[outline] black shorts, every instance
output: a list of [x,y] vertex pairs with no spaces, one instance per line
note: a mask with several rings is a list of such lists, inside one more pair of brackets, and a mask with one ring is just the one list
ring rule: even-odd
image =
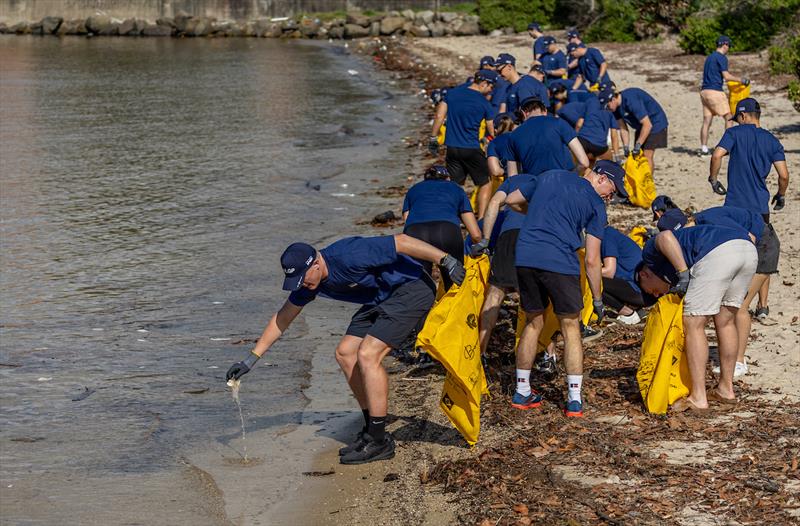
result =
[[629,281],[619,278],[602,278],[603,288],[602,296],[605,304],[618,311],[626,305],[635,309],[641,308],[646,305],[641,292],[636,290]]
[[773,274],[778,272],[778,266],[780,251],[780,243],[778,238],[771,223],[767,223],[764,229],[758,244],[757,245],[758,261],[756,273],[761,274]]
[[516,245],[520,229],[513,229],[502,233],[499,237],[496,243],[493,256],[491,260],[490,272],[488,280],[489,284],[501,288],[517,290],[518,286],[517,275],[517,270],[515,266],[515,259]]
[[418,331],[422,329],[427,315],[435,300],[435,289],[427,278],[408,282],[395,289],[389,297],[378,305],[365,305],[354,314],[345,334],[361,338],[370,335],[380,340],[393,348],[399,348],[413,331]]
[[608,151],[608,146],[606,145],[601,146],[591,143],[584,138],[579,136],[578,139],[587,154],[589,154],[595,157],[598,157],[604,154]]
[[[642,145],[642,149],[651,150],[662,148],[666,148],[668,145],[668,127],[656,133],[651,133],[646,141]],[[638,142],[638,131],[636,134],[636,139]]]
[[472,149],[447,146],[446,151],[446,166],[451,180],[460,185],[464,184],[468,174],[476,186],[482,186],[486,184],[490,181],[490,177],[488,165],[488,161],[483,151],[479,148]]
[[[411,237],[424,241],[454,257],[463,264],[464,256],[464,241],[460,226],[447,221],[434,221],[430,222],[417,223],[406,226],[403,232]],[[445,290],[449,290],[452,284],[447,271],[440,267],[441,274]],[[433,263],[423,260],[416,260],[421,263],[428,273],[431,274]]]
[[580,285],[580,277],[576,275],[569,275],[527,267],[517,267],[517,276],[519,287],[520,301],[525,312],[536,312],[543,311],[552,301],[555,314],[560,315],[579,314],[583,307],[583,297]]

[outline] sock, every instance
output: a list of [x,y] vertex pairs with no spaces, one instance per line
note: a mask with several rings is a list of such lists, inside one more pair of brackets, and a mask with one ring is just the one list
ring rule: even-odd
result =
[[531,394],[531,388],[529,382],[531,370],[516,369],[516,392],[524,396],[527,396]]
[[368,434],[378,443],[382,443],[385,438],[385,424],[386,416],[374,416],[370,418],[368,429]]
[[582,375],[567,375],[568,393],[568,401],[577,401],[581,402]]
[[362,411],[365,423],[364,426],[364,431],[366,431],[368,427],[370,420],[369,410],[367,409],[362,409]]
[[709,149],[707,145],[702,145],[701,147],[701,151],[704,153],[708,153],[709,151]]

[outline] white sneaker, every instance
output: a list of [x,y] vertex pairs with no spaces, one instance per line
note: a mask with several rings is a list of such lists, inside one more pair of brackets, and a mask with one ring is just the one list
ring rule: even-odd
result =
[[[748,367],[746,362],[736,362],[734,373],[734,377],[739,377],[748,374]],[[720,374],[720,366],[718,365],[712,368],[712,372],[715,374]]]
[[641,322],[641,318],[638,313],[639,312],[634,311],[631,315],[623,316],[625,315],[618,315],[616,320],[626,325],[634,325]]

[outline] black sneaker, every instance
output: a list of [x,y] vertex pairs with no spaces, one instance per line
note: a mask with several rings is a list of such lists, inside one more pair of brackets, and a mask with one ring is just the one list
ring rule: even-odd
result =
[[596,330],[590,327],[591,326],[582,325],[581,335],[583,343],[587,343],[595,340],[599,338],[603,335],[603,330]]
[[763,307],[759,306],[755,309],[754,316],[755,318],[762,321],[768,318],[769,314],[769,307]]
[[364,436],[366,432],[363,428],[357,435],[356,440],[352,443],[339,449],[338,454],[342,456],[354,451],[363,445],[364,441]]
[[341,457],[339,463],[349,465],[362,464],[382,460],[387,460],[395,457],[395,442],[391,434],[387,433],[383,442],[378,444],[368,433],[362,433],[363,441],[358,448]]
[[537,358],[534,365],[535,369],[543,375],[547,379],[555,378],[558,372],[555,356],[551,356],[543,352]]

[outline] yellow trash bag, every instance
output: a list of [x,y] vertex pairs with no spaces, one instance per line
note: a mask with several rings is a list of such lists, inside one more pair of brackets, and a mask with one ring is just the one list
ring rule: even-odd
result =
[[[439,133],[437,137],[437,141],[439,145],[443,145],[446,137],[446,124],[443,124],[440,128]],[[483,139],[485,135],[486,131],[486,121],[482,119],[479,131],[479,140]]]
[[[580,263],[580,281],[583,298],[583,307],[581,311],[581,319],[584,325],[588,325],[591,320],[596,318],[593,309],[592,301],[593,299],[586,275],[585,268],[585,249],[581,248],[576,252]],[[551,302],[545,310],[544,319],[544,325],[539,337],[538,344],[537,353],[542,351],[548,345],[556,331],[560,330],[560,324],[554,312]],[[516,331],[515,350],[517,349],[522,332],[524,328],[526,319],[525,314],[520,303],[517,318]]]
[[736,114],[736,107],[739,102],[744,99],[750,97],[750,85],[744,85],[739,82],[733,81],[728,81],[729,97],[729,102],[731,114]]
[[672,293],[661,297],[655,307],[650,311],[645,329],[639,364],[636,376],[642,398],[648,411],[654,414],[665,414],[668,406],[689,394],[690,377],[684,349],[684,334],[682,321],[683,311],[683,300]]
[[447,374],[440,404],[441,408],[470,445],[477,443],[480,427],[479,417],[481,396],[488,388],[481,360],[478,326],[489,270],[489,258],[485,254],[477,258],[467,257],[465,262],[466,278],[461,286],[453,285],[433,307],[428,315],[424,326],[417,338],[417,347],[421,347],[446,368]]
[[634,226],[628,235],[629,238],[636,242],[641,249],[644,246],[647,234],[647,228],[643,226]]
[[[475,186],[470,196],[470,201],[473,211],[478,214],[477,199],[479,187]],[[504,181],[502,177],[491,176],[491,184],[492,186],[491,193],[492,197],[496,192],[499,187]]]
[[650,208],[652,202],[655,198],[657,194],[655,185],[650,167],[644,154],[640,152],[639,156],[634,158],[633,154],[630,154],[625,161],[624,167],[626,175],[625,180],[625,187],[629,195],[629,200],[633,205],[645,208]]
[[600,87],[599,83],[596,83],[589,86],[588,90],[591,92],[598,92],[600,91]]

